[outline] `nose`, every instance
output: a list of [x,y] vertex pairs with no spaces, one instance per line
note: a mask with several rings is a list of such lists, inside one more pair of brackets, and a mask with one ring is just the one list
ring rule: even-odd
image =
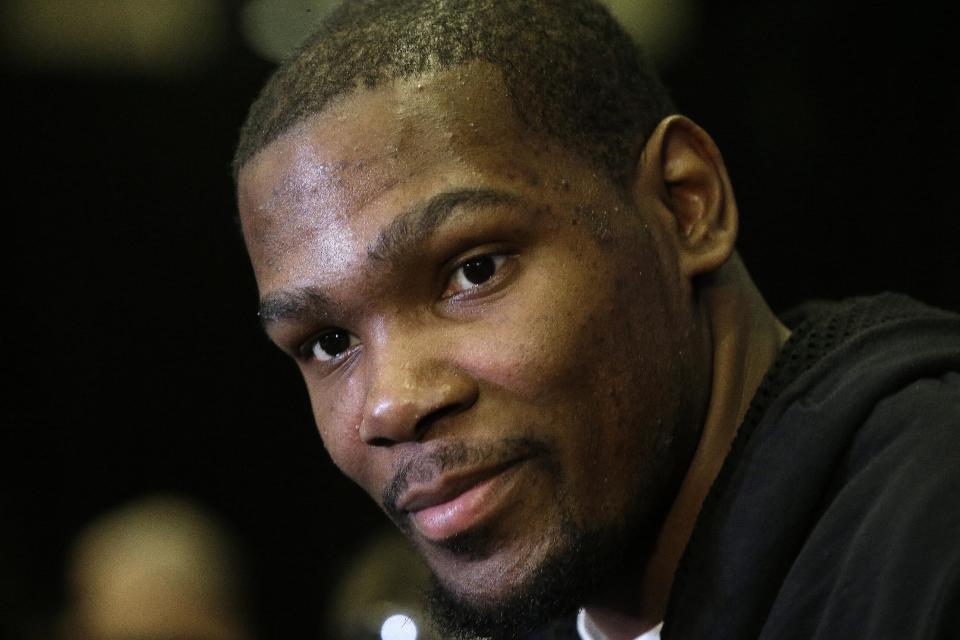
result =
[[469,409],[476,401],[478,390],[477,382],[471,375],[457,367],[451,358],[445,356],[443,346],[424,337],[404,340],[395,336],[368,350],[370,369],[368,375],[368,387],[362,420],[359,429],[361,441],[372,446],[388,446],[396,443],[420,439],[430,426],[443,419]]

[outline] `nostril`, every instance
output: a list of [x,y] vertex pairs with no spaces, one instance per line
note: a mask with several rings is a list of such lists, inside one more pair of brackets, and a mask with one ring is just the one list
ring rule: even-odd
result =
[[451,403],[428,413],[418,420],[415,428],[416,436],[419,439],[431,426],[449,416],[459,413],[469,407],[461,403]]
[[374,447],[385,447],[390,446],[396,442],[386,437],[377,436],[369,440],[367,444]]

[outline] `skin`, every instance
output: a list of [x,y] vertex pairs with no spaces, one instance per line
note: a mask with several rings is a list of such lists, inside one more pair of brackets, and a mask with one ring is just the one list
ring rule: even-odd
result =
[[[539,564],[564,545],[567,526],[615,526],[633,512],[656,546],[633,573],[608,576],[605,589],[586,598],[592,616],[611,638],[631,637],[661,620],[677,560],[752,394],[786,336],[753,287],[734,252],[738,211],[717,147],[700,128],[681,116],[665,120],[647,140],[630,184],[619,187],[587,160],[532,132],[516,116],[497,69],[473,64],[351,93],[287,132],[255,156],[240,172],[238,200],[245,238],[261,295],[264,325],[272,341],[296,358],[308,388],[320,435],[334,462],[376,500],[411,537],[440,581],[467,599],[486,603],[519,590]],[[349,332],[349,346],[332,360],[314,359],[317,338],[332,331]],[[480,255],[497,270],[479,285],[467,279],[461,265]],[[439,494],[458,502],[452,520],[442,506],[416,514],[424,498]]]

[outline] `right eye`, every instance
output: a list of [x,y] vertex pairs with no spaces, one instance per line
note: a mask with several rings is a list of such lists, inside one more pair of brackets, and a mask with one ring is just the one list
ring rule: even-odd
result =
[[344,329],[331,329],[318,335],[305,345],[305,355],[308,355],[318,361],[325,362],[331,361],[339,357],[359,343],[354,335]]

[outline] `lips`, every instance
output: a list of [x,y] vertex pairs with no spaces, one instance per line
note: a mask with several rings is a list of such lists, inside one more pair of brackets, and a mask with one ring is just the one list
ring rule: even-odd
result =
[[429,482],[414,485],[409,488],[398,502],[398,507],[409,514],[419,533],[429,540],[439,542],[466,532],[488,518],[503,502],[517,468],[526,458],[520,458],[493,466],[447,472]]

